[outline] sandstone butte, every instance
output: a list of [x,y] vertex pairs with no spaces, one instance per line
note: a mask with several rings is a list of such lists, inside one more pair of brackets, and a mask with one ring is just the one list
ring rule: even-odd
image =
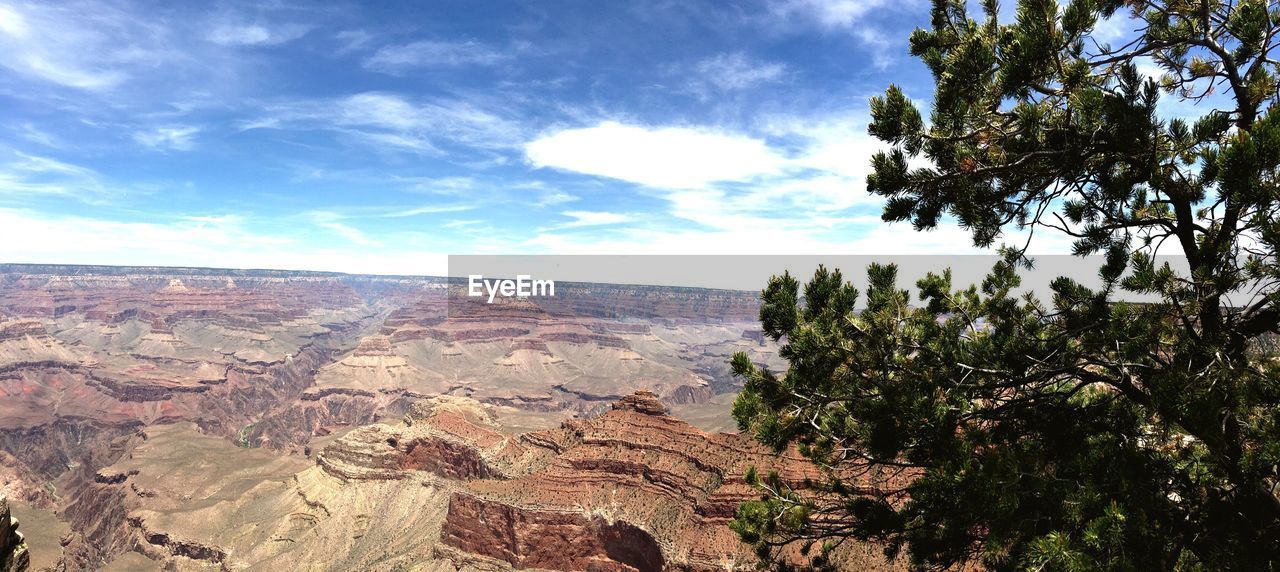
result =
[[[756,559],[727,526],[739,503],[758,494],[742,480],[748,466],[776,470],[796,488],[817,474],[794,453],[776,455],[741,435],[707,433],[666,414],[666,408],[651,392],[639,392],[621,399],[597,417],[565,421],[556,428],[514,435],[501,432],[490,407],[465,398],[441,397],[413,403],[402,422],[375,424],[353,429],[316,451],[312,466],[293,465],[267,453],[246,460],[242,450],[223,459],[225,440],[193,438],[194,431],[171,426],[144,428],[145,440],[130,458],[98,471],[93,485],[69,511],[81,529],[116,527],[109,537],[117,550],[137,552],[164,569],[458,570],[504,570],[515,569],[629,571],[686,570],[753,570]],[[839,557],[849,569],[893,569],[872,546],[849,544]],[[198,449],[207,466],[195,469],[179,449]],[[214,479],[222,464],[235,466],[235,474]],[[93,507],[125,507],[121,513],[105,515]]]

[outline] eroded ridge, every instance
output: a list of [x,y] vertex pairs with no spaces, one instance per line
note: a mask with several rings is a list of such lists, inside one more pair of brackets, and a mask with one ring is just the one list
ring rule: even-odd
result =
[[742,435],[706,433],[666,414],[666,408],[653,393],[641,391],[617,401],[608,412],[592,419],[567,421],[558,429],[524,435],[522,443],[556,452],[555,457],[525,474],[509,479],[486,479],[471,481],[452,494],[438,555],[461,561],[473,560],[512,567],[566,570],[704,570],[751,569],[756,559],[727,526],[741,501],[756,495],[743,479],[749,466],[778,471],[784,480],[799,488],[817,473],[794,453],[775,455]]

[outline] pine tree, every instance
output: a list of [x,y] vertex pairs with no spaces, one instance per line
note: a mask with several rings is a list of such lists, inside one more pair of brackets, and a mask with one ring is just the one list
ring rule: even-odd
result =
[[[1001,248],[1004,255],[980,285],[954,285],[949,270],[930,274],[910,291],[899,286],[894,265],[871,265],[864,297],[837,271],[821,268],[804,287],[790,275],[775,276],[764,290],[761,318],[766,335],[781,341],[788,371],[773,373],[734,355],[733,370],[746,381],[733,412],[742,429],[778,449],[794,445],[826,471],[826,479],[798,492],[773,475],[749,475],[763,496],[742,506],[733,527],[767,557],[791,540],[828,552],[849,538],[875,542],[920,568],[944,568],[967,562],[998,569],[1077,570],[1280,570],[1280,362],[1269,348],[1280,321],[1277,256],[1280,158],[1279,63],[1271,56],[1280,40],[1280,7],[1259,1],[1020,0],[1012,22],[1001,22],[993,0],[972,18],[963,0],[935,0],[930,29],[913,32],[910,51],[931,70],[935,89],[929,118],[895,85],[873,100],[870,132],[890,147],[875,156],[867,190],[885,198],[884,220],[909,222],[921,232],[953,219],[970,232],[976,246],[991,247],[1010,231],[1069,234],[1077,255],[1102,254],[1101,288],[1091,289],[1066,276],[1053,281],[1049,300],[1019,293],[1019,271],[1031,264],[1023,245]],[[1105,17],[1129,23],[1138,36],[1113,47],[1095,39],[1094,30]],[[1168,118],[1157,111],[1162,99],[1199,116]],[[1185,258],[1187,272],[1156,261],[1156,252]],[[1125,303],[1138,294],[1155,297],[1158,303]]]

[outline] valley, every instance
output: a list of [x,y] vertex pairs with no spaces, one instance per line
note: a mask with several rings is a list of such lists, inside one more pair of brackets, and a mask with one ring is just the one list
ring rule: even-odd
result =
[[[755,495],[743,479],[748,467],[775,469],[797,488],[816,475],[795,452],[777,455],[732,430],[729,408],[738,386],[728,370],[729,355],[744,350],[758,363],[781,368],[775,345],[759,334],[755,292],[559,283],[555,297],[476,305],[458,297],[463,286],[432,278],[201,269],[0,265],[0,492],[17,510],[33,570],[165,569],[443,570],[447,569],[686,570],[752,569],[754,557],[727,526],[739,502]],[[874,568],[886,565],[874,551],[850,544],[844,557]]]

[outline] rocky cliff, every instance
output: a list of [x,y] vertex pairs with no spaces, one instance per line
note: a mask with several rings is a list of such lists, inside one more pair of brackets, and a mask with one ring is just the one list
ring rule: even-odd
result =
[[17,529],[19,524],[16,518],[12,517],[7,499],[0,495],[0,572],[25,572],[29,569],[30,557],[23,536]]
[[745,437],[729,434],[709,434],[666,414],[666,407],[651,392],[637,392],[616,402],[609,411],[593,419],[567,421],[558,429],[523,436],[522,443],[554,452],[554,457],[535,469],[514,478],[474,480],[452,495],[443,529],[441,556],[456,558],[470,556],[515,567],[566,570],[716,570],[750,568],[755,560],[727,526],[741,500],[754,495],[743,479],[749,466],[778,471],[786,481],[800,488],[805,479],[818,476],[795,454],[775,455]]
[[[452,570],[752,570],[757,560],[727,526],[739,502],[756,494],[742,480],[748,465],[777,471],[797,488],[814,473],[794,454],[776,455],[737,435],[706,433],[667,415],[665,406],[651,393],[638,393],[621,399],[598,417],[566,421],[555,427],[524,433],[502,431],[513,411],[452,396],[414,402],[402,421],[354,428],[317,445],[310,463],[298,456],[279,456],[260,449],[244,451],[183,424],[146,428],[146,437],[124,460],[98,471],[75,513],[83,529],[109,525],[111,532],[98,535],[116,557],[129,550],[169,569]],[[846,566],[874,570],[889,566],[872,551],[866,550],[843,561]]]

